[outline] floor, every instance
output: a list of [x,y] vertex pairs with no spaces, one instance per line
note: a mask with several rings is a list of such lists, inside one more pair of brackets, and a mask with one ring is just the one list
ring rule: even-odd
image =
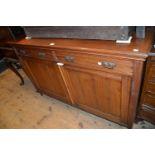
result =
[[[6,128],[4,129],[11,128],[46,128],[77,129],[85,128],[86,129],[119,129],[126,128],[114,123],[109,121],[88,113],[76,108],[70,106],[64,103],[54,99],[45,95],[41,96],[40,94],[35,91],[35,89],[30,81],[21,69],[20,71],[23,76],[25,80],[25,86],[19,86],[20,81],[16,75],[8,69],[1,73],[0,74],[0,128]],[[137,129],[144,128],[155,128],[155,126],[150,123],[145,121],[142,121],[137,124],[134,124],[133,128]]]

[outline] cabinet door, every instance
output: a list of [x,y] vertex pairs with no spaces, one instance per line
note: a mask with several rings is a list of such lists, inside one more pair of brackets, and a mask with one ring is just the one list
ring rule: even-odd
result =
[[118,74],[112,74],[104,72],[102,72],[75,67],[64,65],[64,67],[61,67],[63,71],[66,78],[67,83],[70,90],[71,96],[74,104],[79,107],[95,114],[125,125],[127,124],[128,107],[129,103],[130,89],[130,77],[122,75],[122,76]]
[[69,99],[66,87],[65,86],[65,85],[58,67],[57,66],[54,62],[32,58],[27,57],[23,57],[22,60],[23,62],[24,60],[24,64],[26,67],[26,72],[33,78],[31,78],[37,86],[38,88],[39,86],[39,90],[46,93],[47,94],[55,97],[64,101],[70,102]]
[[25,60],[23,56],[23,58],[19,57],[18,57],[20,61],[21,65],[22,63],[22,68],[33,84],[37,90],[39,92],[40,92],[39,83],[38,82],[31,72],[31,70],[30,70],[28,65],[26,59]]

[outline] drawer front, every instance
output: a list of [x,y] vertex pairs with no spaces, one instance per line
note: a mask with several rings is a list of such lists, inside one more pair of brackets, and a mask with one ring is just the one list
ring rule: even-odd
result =
[[155,63],[155,56],[151,56],[151,62],[154,63]]
[[148,76],[148,80],[151,81],[155,81],[155,63],[151,63],[150,66]]
[[22,56],[31,57],[44,60],[55,61],[55,56],[54,52],[53,52],[49,50],[41,49],[37,48],[33,49],[29,48],[21,48],[17,50],[19,55]]
[[62,51],[54,51],[56,52],[56,56],[59,62],[61,62],[65,64],[66,65],[73,65],[77,66],[82,67],[99,70],[103,70],[113,72],[129,75],[132,75],[133,73],[133,62],[128,60],[123,59],[113,58],[109,56],[96,56],[95,54],[91,54],[83,53],[79,54],[77,50],[74,54],[74,52]]
[[145,94],[143,102],[143,105],[147,105],[150,106],[151,109],[155,109],[155,95],[147,94]]
[[150,106],[143,105],[141,108],[140,114],[140,118],[141,118],[150,122],[154,124],[155,124],[155,110],[149,107]]
[[146,91],[150,93],[155,95],[155,83],[153,82],[148,82],[146,89]]

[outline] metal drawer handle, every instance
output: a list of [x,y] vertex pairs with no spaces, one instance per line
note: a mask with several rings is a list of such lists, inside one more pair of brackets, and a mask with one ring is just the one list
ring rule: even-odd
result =
[[20,49],[19,52],[24,55],[26,54],[26,51],[22,49]]
[[42,52],[39,52],[38,54],[39,58],[45,58],[46,54],[47,53]]
[[74,61],[74,57],[72,56],[65,56],[64,59],[68,62],[69,62],[73,63]]
[[104,61],[102,62],[98,62],[98,65],[102,66],[109,69],[114,69],[116,66],[116,64],[112,62],[108,62]]

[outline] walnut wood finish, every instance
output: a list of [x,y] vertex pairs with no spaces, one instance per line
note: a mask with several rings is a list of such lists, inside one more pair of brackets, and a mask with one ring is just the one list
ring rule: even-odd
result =
[[140,118],[151,122],[155,124],[155,48],[152,48],[151,53],[150,51],[149,56],[147,60],[145,75],[144,79],[142,92],[140,100],[140,103],[138,111],[138,118]]
[[[21,53],[21,49],[18,50],[18,51],[21,62],[22,63],[24,67],[23,68],[26,73],[30,78],[36,87],[39,92],[48,94],[49,95],[64,101],[69,102],[71,102],[70,101],[67,90],[66,91],[65,85],[63,79],[60,75],[60,72],[56,64],[56,63],[53,62],[52,58],[52,54],[53,53],[49,54],[49,51],[45,50],[44,49],[42,53],[45,53],[45,55],[41,56],[35,53],[40,53],[41,49],[24,49],[23,48]],[[27,52],[22,53],[24,51],[23,50]],[[51,59],[51,60],[49,59],[50,57]]]
[[130,77],[129,77],[102,72],[77,67],[69,65],[65,65],[63,68],[64,76],[65,74],[67,84],[69,88],[73,101],[74,105],[81,108],[85,110],[104,117],[108,119],[112,120],[121,124],[127,124],[127,119],[125,110],[129,102],[129,98],[130,82],[131,81]]
[[[113,41],[82,40],[66,39],[37,39],[23,40],[16,42],[9,42],[9,44],[15,47],[22,63],[25,71],[39,91],[60,99],[68,103],[97,115],[108,119],[125,126],[131,128],[135,118],[137,105],[138,102],[144,63],[152,44],[153,39],[153,35],[148,32],[145,39],[136,39],[134,38],[131,44],[117,44]],[[134,52],[134,49],[139,49],[139,52]],[[48,44],[52,43],[52,45]]]
[[[148,55],[148,51],[150,51],[152,42],[153,35],[154,34],[149,31],[146,34],[146,35],[145,39],[141,39],[133,38],[131,44],[116,44],[116,42],[115,41],[97,40],[91,40],[63,39],[32,39],[28,40],[24,39],[16,42],[8,42],[8,44],[13,46],[20,47],[28,47],[26,46],[33,47],[37,47],[49,49],[59,49],[76,50],[81,51],[87,53],[94,53],[99,55],[106,54],[115,56],[120,57],[126,57],[129,59],[145,60],[145,59]],[[139,49],[139,51],[133,51],[133,49]],[[54,45],[50,45],[50,43],[54,43]]]

